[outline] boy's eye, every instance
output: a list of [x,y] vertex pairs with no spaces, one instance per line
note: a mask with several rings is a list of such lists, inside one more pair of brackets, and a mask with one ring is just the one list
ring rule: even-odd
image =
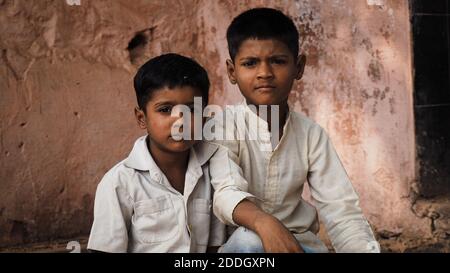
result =
[[157,111],[163,113],[171,113],[172,109],[172,107],[170,106],[163,106],[159,108],[158,107]]
[[246,60],[248,61],[244,61],[241,65],[245,67],[250,67],[255,66],[257,62],[255,61],[257,60]]
[[284,59],[274,59],[273,58],[272,63],[277,64],[285,64],[288,62]]

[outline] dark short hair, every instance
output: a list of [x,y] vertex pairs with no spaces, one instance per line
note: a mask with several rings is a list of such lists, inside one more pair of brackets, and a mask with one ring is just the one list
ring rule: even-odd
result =
[[146,105],[151,98],[152,93],[159,89],[167,87],[170,89],[177,87],[183,87],[188,86],[200,90],[202,94],[202,98],[208,103],[208,95],[210,84],[206,70],[193,59],[173,53],[169,53],[152,58],[140,67],[134,78],[134,88],[136,92],[137,100],[139,108],[145,112]]
[[227,39],[230,57],[233,61],[242,43],[248,39],[257,39],[261,40],[270,39],[275,39],[281,41],[289,48],[295,59],[297,58],[299,51],[299,33],[293,21],[287,16],[278,10],[270,8],[255,8],[246,11],[234,18],[227,31]]

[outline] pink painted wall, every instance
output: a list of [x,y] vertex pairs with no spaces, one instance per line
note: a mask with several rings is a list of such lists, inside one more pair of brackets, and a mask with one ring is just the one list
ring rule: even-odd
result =
[[[234,16],[251,7],[264,6],[279,8],[292,17],[304,35],[302,48],[308,59],[304,79],[295,85],[290,101],[296,110],[305,112],[328,131],[361,198],[361,205],[369,220],[377,230],[421,236],[430,236],[430,223],[411,213],[411,202],[414,197],[415,153],[412,95],[411,40],[407,1],[320,0],[282,1],[207,1],[81,0],[81,6],[68,6],[64,0],[0,0],[0,246],[76,236],[89,233],[96,185],[107,170],[127,155],[136,137],[144,133],[136,126],[133,115],[135,102],[132,78],[138,66],[148,58],[169,51],[181,53],[195,58],[208,69],[212,83],[212,103],[224,105],[238,102],[242,98],[235,86],[230,85],[226,76],[224,63],[228,56],[225,37],[226,27]],[[147,44],[128,52],[128,44],[138,31],[147,38]],[[371,4],[378,1],[381,6]]]

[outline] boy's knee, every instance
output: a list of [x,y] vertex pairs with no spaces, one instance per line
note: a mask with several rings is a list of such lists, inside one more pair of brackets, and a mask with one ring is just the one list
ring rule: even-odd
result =
[[242,243],[240,249],[239,253],[264,253],[264,249],[262,244],[260,240],[259,242],[252,241],[248,243]]
[[247,229],[243,227],[238,227],[240,228],[236,229],[222,249],[222,252],[229,253],[264,253],[264,249],[261,240],[257,234],[252,231]]

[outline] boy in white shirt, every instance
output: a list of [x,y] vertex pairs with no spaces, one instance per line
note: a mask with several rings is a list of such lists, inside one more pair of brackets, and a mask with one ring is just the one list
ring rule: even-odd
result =
[[[208,247],[217,248],[225,241],[225,226],[212,214],[211,201],[213,192],[210,182],[209,163],[214,161],[221,162],[228,160],[226,149],[215,144],[183,138],[179,139],[172,134],[172,127],[180,117],[172,113],[176,106],[183,105],[193,108],[195,96],[202,97],[203,101],[208,101],[209,81],[206,71],[192,59],[174,54],[166,54],[151,59],[139,69],[134,79],[134,85],[139,106],[135,110],[135,115],[140,128],[147,130],[147,135],[139,138],[135,143],[129,156],[106,173],[97,188],[94,210],[94,220],[87,248],[94,251],[111,252],[205,252]],[[245,188],[245,181],[238,182],[216,174],[216,180],[232,184],[223,195],[226,196],[236,185]],[[238,166],[231,164],[226,168],[225,175],[238,173]],[[194,126],[179,128],[192,135]],[[194,121],[192,110],[187,118]],[[243,179],[238,175],[234,175],[238,179]]]
[[[252,196],[237,195],[231,199],[221,195],[226,186],[220,181],[211,180],[216,192],[214,198],[214,212],[219,219],[228,225],[239,226],[220,251],[227,252],[327,252],[327,248],[316,235],[319,228],[317,211],[337,252],[379,252],[379,245],[376,241],[372,231],[359,206],[359,200],[327,134],[320,126],[300,113],[290,111],[287,102],[294,80],[301,80],[305,63],[305,56],[299,54],[299,34],[291,19],[278,10],[266,8],[257,8],[245,12],[235,18],[229,27],[227,33],[228,46],[231,59],[226,62],[228,75],[232,84],[237,84],[246,101],[242,104],[226,108],[224,112],[215,118],[217,135],[222,138],[215,141],[229,148],[229,158],[242,168],[242,173],[248,184],[248,191]],[[306,182],[309,186],[314,207],[302,198],[303,187]],[[267,106],[268,112],[261,111],[258,106]],[[211,165],[212,170],[220,166]]]

